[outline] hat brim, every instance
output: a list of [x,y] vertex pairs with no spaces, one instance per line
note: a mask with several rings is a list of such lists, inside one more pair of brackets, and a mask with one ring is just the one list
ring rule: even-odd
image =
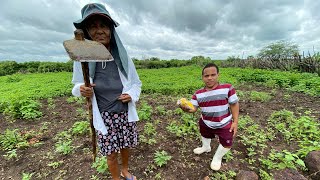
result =
[[84,23],[87,19],[93,16],[101,16],[107,19],[113,23],[115,27],[118,27],[119,25],[119,23],[114,20],[109,16],[105,14],[99,13],[93,13],[86,17],[81,19],[74,22],[73,21],[74,26],[78,29],[83,29],[85,24]]

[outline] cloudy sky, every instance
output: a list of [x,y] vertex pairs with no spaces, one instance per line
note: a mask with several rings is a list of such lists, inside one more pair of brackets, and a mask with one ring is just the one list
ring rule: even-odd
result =
[[281,40],[287,41],[298,44],[300,51],[311,52],[320,52],[320,1],[308,0],[106,0],[102,1],[78,0],[1,0],[0,13],[0,60],[31,61],[39,60],[44,61],[60,61],[65,62],[69,59],[63,47],[62,41],[73,38],[74,28],[72,22],[81,18],[80,9],[89,2],[99,2],[105,5],[114,19],[120,23],[117,30],[130,56],[140,59],[155,57],[162,59],[190,59],[194,56],[200,55],[214,59],[225,59],[230,56],[246,57],[250,55],[256,55],[259,50],[269,44]]

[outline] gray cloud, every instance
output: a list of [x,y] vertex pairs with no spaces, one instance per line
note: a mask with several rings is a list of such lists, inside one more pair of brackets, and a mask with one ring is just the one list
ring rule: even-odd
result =
[[[156,57],[163,59],[189,59],[193,56],[201,55],[215,59],[224,59],[231,55],[240,56],[254,55],[264,46],[278,40],[287,40],[298,44],[303,51],[312,50],[320,51],[320,30],[318,26],[320,17],[318,11],[320,7],[320,2],[308,0],[299,0],[295,1],[287,0],[265,0],[261,1],[249,0],[220,0],[216,1],[208,0],[127,0],[110,0],[106,1],[97,1],[106,5],[113,18],[121,24],[117,30],[131,57],[141,58]],[[90,0],[73,0],[69,1],[53,0],[33,0],[29,1],[9,0],[3,0],[0,9],[0,60],[10,59],[20,61],[40,60],[57,61],[66,61],[68,58],[62,46],[64,40],[72,38],[74,29],[72,22],[80,19],[80,9]]]

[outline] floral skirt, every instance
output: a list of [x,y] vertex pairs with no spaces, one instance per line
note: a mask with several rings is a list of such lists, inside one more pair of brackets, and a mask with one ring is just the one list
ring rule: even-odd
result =
[[114,152],[118,152],[121,150],[119,149],[130,148],[135,147],[138,143],[138,134],[137,129],[136,122],[128,122],[128,112],[126,111],[124,112],[117,113],[113,112],[102,112],[101,115],[107,130],[107,134],[103,135],[100,131],[96,131],[97,137],[97,141],[100,151],[100,153],[104,156],[109,155]]

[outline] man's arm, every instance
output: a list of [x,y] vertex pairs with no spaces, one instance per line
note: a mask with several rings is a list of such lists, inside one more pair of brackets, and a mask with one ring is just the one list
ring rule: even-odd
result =
[[232,116],[233,121],[231,126],[230,131],[231,133],[233,130],[233,135],[236,136],[238,126],[239,110],[239,102],[238,102],[234,104],[230,104],[230,105]]
[[239,102],[238,102],[234,104],[231,104],[230,106],[233,120],[234,123],[238,123],[239,113]]

